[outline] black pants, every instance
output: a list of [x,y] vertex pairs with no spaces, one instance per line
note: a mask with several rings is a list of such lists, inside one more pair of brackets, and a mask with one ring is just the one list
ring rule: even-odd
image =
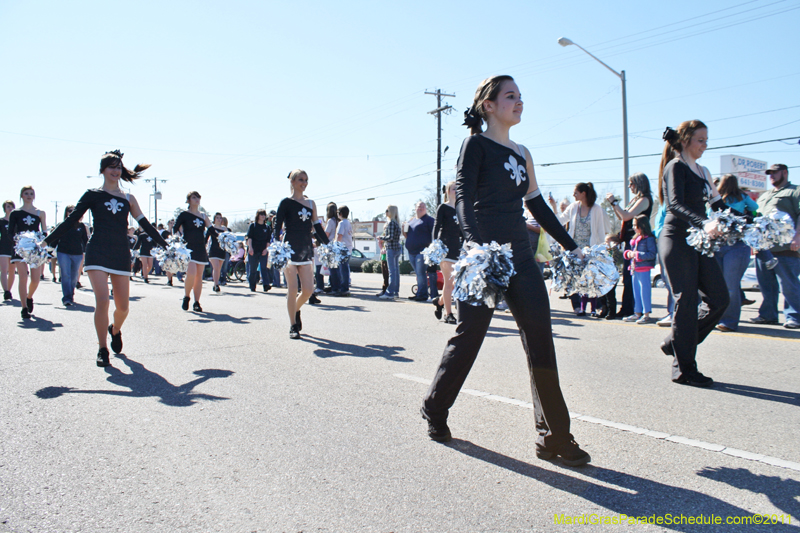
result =
[[[544,281],[535,261],[529,260],[519,265],[517,274],[511,279],[505,298],[519,328],[523,347],[527,356],[539,447],[551,448],[572,440],[569,414],[560,388],[552,332],[549,302]],[[488,330],[494,310],[486,306],[473,306],[458,302],[458,323],[455,336],[448,341],[438,370],[423,403],[423,414],[431,420],[445,421],[469,373]]]
[[[671,343],[674,354],[672,380],[697,373],[696,356],[697,345],[701,343],[715,327],[724,313],[729,303],[729,296],[722,272],[715,258],[703,255],[687,244],[685,240],[686,232],[665,226],[658,240],[658,251],[662,259],[667,282],[671,288],[675,304],[671,331],[664,342]],[[698,314],[699,296],[705,304],[702,311]]]

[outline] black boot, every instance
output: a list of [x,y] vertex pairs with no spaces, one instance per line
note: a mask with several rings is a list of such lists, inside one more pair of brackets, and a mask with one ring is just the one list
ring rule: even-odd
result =
[[103,347],[104,348],[100,348],[97,354],[96,363],[98,367],[105,367],[110,366],[109,357],[109,352],[107,348]]

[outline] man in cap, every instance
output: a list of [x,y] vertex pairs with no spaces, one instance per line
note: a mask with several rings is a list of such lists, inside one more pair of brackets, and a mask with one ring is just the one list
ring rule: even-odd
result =
[[772,271],[768,269],[763,261],[756,259],[756,273],[763,300],[757,317],[750,320],[754,324],[778,324],[778,312],[779,290],[784,295],[784,328],[800,330],[800,189],[788,181],[788,167],[783,164],[773,164],[766,172],[774,189],[762,193],[758,200],[759,212],[766,215],[776,210],[788,213],[795,225],[794,239],[788,245],[776,246],[769,250],[779,261]]

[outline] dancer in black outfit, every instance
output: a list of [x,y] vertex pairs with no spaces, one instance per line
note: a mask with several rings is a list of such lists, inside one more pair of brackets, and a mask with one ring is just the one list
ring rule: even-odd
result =
[[0,219],[0,280],[4,292],[3,301],[11,301],[13,298],[11,293],[15,277],[15,269],[11,265],[11,260],[14,254],[14,244],[8,229],[9,217],[15,206],[13,201],[8,200],[2,205],[4,213],[4,217]]
[[437,211],[433,232],[433,239],[440,239],[448,250],[447,254],[440,264],[444,283],[442,293],[439,298],[433,300],[436,319],[441,319],[443,308],[445,312],[444,323],[456,324],[457,320],[452,312],[452,293],[454,285],[452,275],[454,263],[458,260],[463,240],[462,232],[459,226],[455,207],[456,195],[456,182],[452,181],[444,186],[445,202],[440,205]]
[[[8,232],[13,242],[16,235],[28,231],[37,231],[46,232],[46,216],[44,212],[39,210],[32,205],[35,198],[35,192],[32,186],[26,186],[22,188],[20,196],[24,204],[20,207],[11,212],[9,216]],[[22,308],[21,315],[24,319],[29,319],[34,307],[33,296],[38,287],[44,265],[34,268],[30,268],[30,284],[28,284],[28,265],[14,252],[11,261],[19,277],[18,288]]]
[[255,216],[255,221],[250,225],[246,235],[247,241],[249,272],[248,280],[251,292],[255,293],[260,271],[264,292],[268,292],[271,288],[270,279],[271,277],[267,266],[268,258],[268,253],[267,248],[271,240],[273,235],[271,226],[267,222],[267,214],[265,209],[258,209]]
[[[165,241],[169,239],[172,235],[175,220],[171,219],[168,222],[168,229],[163,229],[159,232],[162,237]],[[172,272],[165,272],[167,279],[167,286],[173,286],[173,276],[174,276]]]
[[[102,188],[86,190],[73,211],[44,241],[53,247],[67,231],[75,228],[86,211],[91,209],[93,221],[93,231],[86,248],[84,269],[90,280],[96,300],[94,320],[99,346],[96,362],[101,367],[109,366],[109,353],[107,345],[107,335],[111,335],[111,348],[116,354],[121,353],[123,346],[121,328],[129,312],[129,299],[131,264],[127,238],[128,218],[129,214],[135,218],[143,229],[161,246],[166,247],[166,243],[144,216],[134,196],[121,190],[119,181],[133,182],[150,165],[138,165],[131,171],[122,164],[123,153],[118,150],[106,153],[101,159],[100,172],[105,179]],[[109,299],[108,283],[110,279],[114,293],[115,309],[111,326],[108,319]]]
[[135,247],[139,252],[139,258],[141,263],[142,273],[142,277],[145,283],[149,283],[149,274],[153,267],[153,253],[152,251],[156,244],[152,237],[144,232],[141,232],[138,236]]
[[211,224],[208,217],[199,210],[201,197],[197,191],[191,191],[187,196],[186,202],[189,206],[188,210],[183,211],[177,218],[172,233],[182,232],[187,248],[191,249],[191,259],[187,269],[184,284],[185,294],[182,304],[182,310],[188,310],[189,306],[190,296],[193,290],[194,296],[193,312],[203,312],[200,303],[205,265],[208,264],[208,257],[205,246],[205,228]]
[[[221,248],[218,238],[220,234],[231,231],[223,225],[223,218],[220,212],[214,214],[214,220],[213,225],[209,226],[206,232],[205,238],[208,248],[209,261],[212,265],[213,287],[212,291],[220,292],[220,274],[222,266],[225,260],[225,251]],[[208,244],[210,239],[210,246]]]
[[[716,210],[724,210],[728,207],[719,195],[708,170],[696,163],[707,147],[708,129],[700,120],[684,121],[676,131],[668,128],[664,135],[665,143],[659,174],[659,200],[666,205],[666,217],[658,241],[658,250],[663,262],[667,282],[671,288],[675,304],[671,331],[660,347],[665,354],[673,356],[672,382],[701,387],[711,387],[714,381],[697,370],[696,357],[697,347],[716,326],[729,304],[729,295],[722,271],[716,259],[702,254],[685,242],[690,227],[702,228],[712,236],[718,236],[717,223],[706,219],[706,203]],[[698,290],[707,307],[698,319]]]
[[[559,384],[547,291],[530,245],[522,208],[522,198],[540,225],[564,247],[582,257],[581,252],[542,198],[535,178],[533,163],[529,151],[509,139],[509,128],[520,122],[523,104],[517,85],[510,76],[496,76],[486,80],[478,87],[472,107],[464,115],[472,133],[463,143],[457,166],[456,209],[465,240],[477,243],[511,243],[516,274],[510,281],[505,298],[519,328],[529,367],[537,431],[536,454],[541,460],[560,456],[565,464],[575,466],[588,463],[591,457],[575,443],[570,432],[570,418]],[[421,408],[422,415],[429,423],[428,435],[434,440],[442,442],[452,439],[447,423],[448,414],[474,362],[489,327],[494,310],[484,305],[472,306],[458,302],[459,315],[456,335],[449,340],[439,367]],[[487,131],[482,133],[483,119],[488,123]]]
[[[318,240],[324,244],[328,244],[329,240],[318,220],[315,202],[303,196],[308,184],[308,177],[305,171],[297,169],[288,174],[292,195],[280,201],[275,220],[274,238],[278,239],[285,224],[285,233],[281,239],[292,247],[293,255],[283,271],[287,282],[287,309],[290,321],[290,338],[299,340],[302,327],[300,308],[308,301],[314,290],[314,275],[312,230],[316,235]],[[302,290],[298,295],[298,276]]]

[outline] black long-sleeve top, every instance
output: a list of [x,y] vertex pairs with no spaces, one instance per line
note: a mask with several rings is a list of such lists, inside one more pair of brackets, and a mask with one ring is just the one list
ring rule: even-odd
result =
[[713,210],[723,210],[729,208],[720,197],[710,198],[710,188],[706,179],[696,174],[681,159],[674,159],[665,165],[662,176],[662,192],[666,206],[666,216],[664,222],[664,228],[671,234],[681,234],[685,237],[690,227],[702,228],[707,219],[706,212],[706,203],[710,203]]
[[83,255],[87,243],[89,239],[87,228],[83,223],[79,223],[74,229],[66,231],[63,237],[58,241],[57,252],[72,255]]
[[267,224],[258,224],[254,222],[249,227],[246,237],[251,239],[252,247],[254,254],[261,254],[267,247],[273,238],[273,234],[271,226]]
[[[523,213],[522,199],[526,195],[529,185],[525,158],[510,148],[478,134],[466,138],[463,142],[457,165],[456,196],[456,208],[459,224],[465,240],[480,243],[495,241],[500,244],[511,243],[514,264],[519,265],[525,261],[534,261],[534,255],[530,245]],[[532,212],[541,226],[570,251],[577,246],[566,233],[552,211],[545,207],[540,210],[535,204]]]

